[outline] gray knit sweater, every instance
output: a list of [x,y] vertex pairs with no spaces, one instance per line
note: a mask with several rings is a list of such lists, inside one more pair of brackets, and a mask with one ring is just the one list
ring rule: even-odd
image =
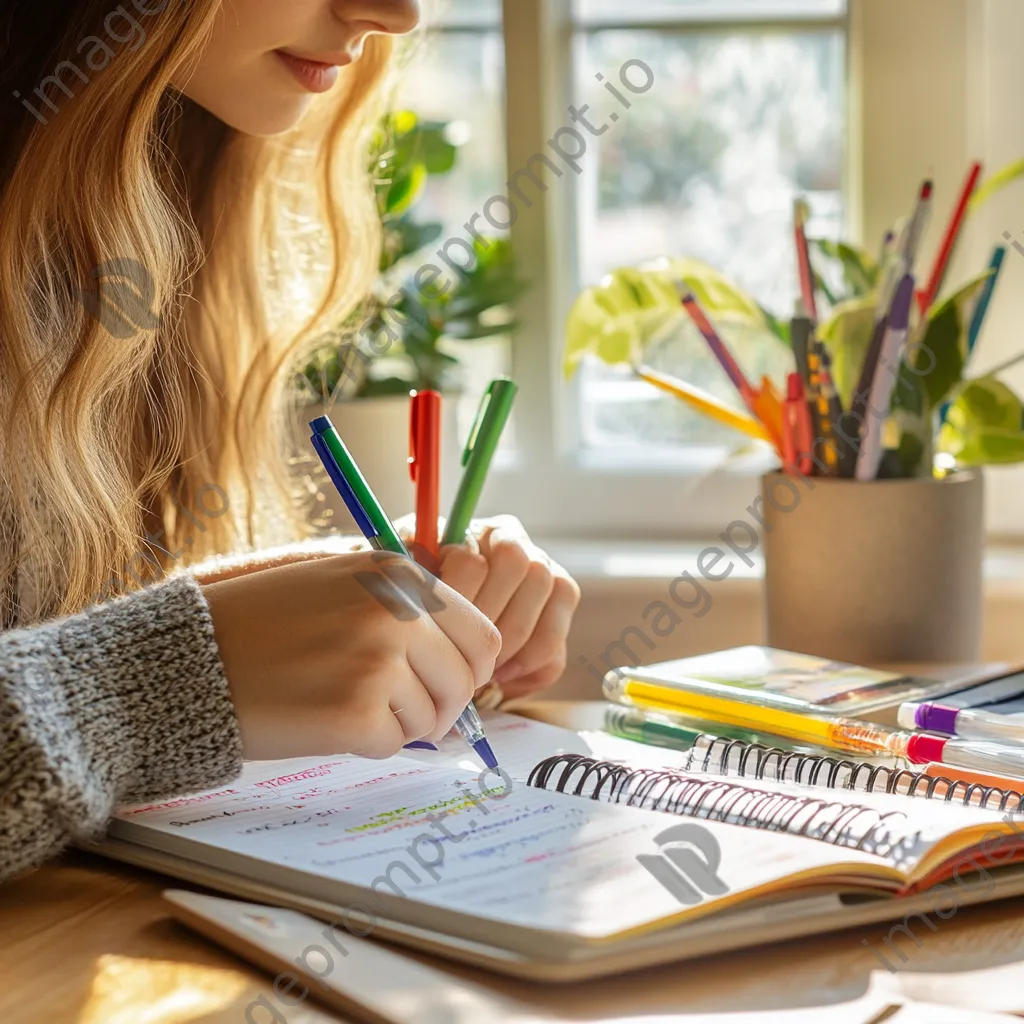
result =
[[217,648],[209,608],[194,577],[181,575],[62,620],[0,634],[0,881],[42,861],[73,839],[98,837],[117,804],[158,799],[224,784],[241,771],[241,736]]

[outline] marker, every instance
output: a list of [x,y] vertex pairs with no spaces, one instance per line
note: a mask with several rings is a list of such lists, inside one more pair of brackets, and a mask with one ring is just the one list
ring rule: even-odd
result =
[[[323,416],[309,422],[312,433],[311,441],[327,472],[364,536],[376,550],[385,550],[411,558],[409,553],[334,427],[329,417]],[[478,754],[488,768],[498,768],[498,762],[486,738],[482,723],[474,705],[470,702],[454,724],[464,739]]]
[[909,729],[918,729],[950,736],[1024,746],[1024,719],[1017,719],[981,710],[960,709],[944,704],[927,702],[921,703],[908,702],[901,705],[898,712],[898,722],[901,727]]
[[810,411],[805,397],[803,381],[799,373],[790,373],[787,378],[787,398],[785,404],[785,411],[787,420],[793,431],[799,472],[806,477],[813,472],[813,429]]
[[416,522],[415,545],[436,560],[438,553],[438,530],[440,471],[440,428],[442,397],[437,391],[424,390],[411,393],[410,412],[410,445],[408,461],[410,476],[416,487]]
[[858,481],[876,480],[883,453],[882,432],[884,422],[888,417],[891,399],[909,329],[909,320],[914,294],[914,277],[908,273],[900,283],[886,330],[885,342],[877,365],[871,390],[872,402],[862,438],[861,450],[856,462],[855,476]]
[[905,759],[915,764],[938,762],[1005,775],[1024,776],[1024,748],[939,737],[890,729],[861,720],[822,716],[751,704],[743,699],[684,690],[626,679],[621,685],[619,699],[642,708],[679,714],[692,718],[784,737],[796,741],[853,753],[887,755]]
[[497,378],[490,382],[482,397],[462,458],[464,470],[445,529],[442,544],[462,544],[479,500],[492,460],[511,411],[518,387],[510,378]]
[[1002,776],[1024,777],[1024,748],[990,743],[980,743],[976,740],[967,741],[956,739],[949,739],[923,734],[912,734],[908,740],[905,757],[915,764],[942,763],[996,774]]

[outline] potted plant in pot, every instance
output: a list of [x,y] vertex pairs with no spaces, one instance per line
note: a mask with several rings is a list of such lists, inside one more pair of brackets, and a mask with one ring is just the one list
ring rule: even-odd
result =
[[388,513],[396,517],[413,510],[413,491],[407,468],[410,391],[432,389],[446,394],[442,437],[443,491],[455,493],[460,455],[455,412],[462,381],[462,367],[450,344],[487,338],[513,331],[516,325],[512,306],[525,287],[517,276],[511,248],[505,239],[486,237],[475,240],[472,266],[435,281],[421,271],[433,261],[428,248],[442,237],[443,225],[418,220],[415,212],[430,177],[448,175],[459,159],[449,123],[423,121],[408,111],[390,115],[380,126],[373,146],[372,161],[383,239],[379,278],[373,292],[316,350],[296,376],[303,403],[299,424],[305,438],[305,422],[327,411]]
[[[883,457],[877,479],[803,478],[809,469],[769,475],[762,481],[762,520],[749,522],[749,534],[765,544],[769,638],[773,645],[863,664],[903,661],[976,661],[979,647],[984,523],[980,466],[1024,462],[1024,403],[1000,375],[1023,355],[981,376],[969,373],[976,314],[993,273],[991,268],[919,313],[915,305],[905,354],[893,365],[893,391],[871,415],[881,417]],[[570,377],[585,358],[629,367],[642,361],[679,376],[669,359],[683,349],[680,337],[712,363],[700,333],[680,306],[680,286],[692,291],[738,359],[750,371],[772,345],[793,370],[790,325],[761,307],[715,270],[694,260],[670,259],[615,272],[579,297],[567,325],[565,372]],[[856,246],[819,240],[813,243],[818,290],[829,299],[816,333],[832,359],[832,376],[843,408],[848,411],[878,319],[881,281],[895,255],[878,258]],[[979,201],[1021,173],[1019,164],[981,192]],[[742,405],[723,377],[719,397]]]

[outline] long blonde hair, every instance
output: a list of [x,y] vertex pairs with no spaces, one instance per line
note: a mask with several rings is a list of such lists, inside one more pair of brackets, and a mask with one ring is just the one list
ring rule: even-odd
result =
[[[168,567],[170,552],[183,561],[303,535],[304,526],[290,499],[281,451],[286,419],[286,386],[301,346],[341,321],[365,292],[378,265],[379,227],[366,168],[365,139],[377,116],[393,44],[386,36],[370,37],[363,56],[290,133],[268,139],[243,136],[170,88],[171,77],[202,50],[221,0],[173,2],[146,19],[146,44],[121,51],[84,86],[63,75],[79,92],[28,90],[53,72],[52,35],[22,41],[18,77],[0,75],[0,235],[0,575],[11,597],[19,590],[37,595],[6,618],[19,623],[79,609],[107,591],[141,586]],[[134,266],[152,281],[152,314],[129,336],[95,310],[126,293],[115,278]],[[66,14],[59,53],[74,61],[72,42],[100,29],[109,0],[79,0],[73,18]]]

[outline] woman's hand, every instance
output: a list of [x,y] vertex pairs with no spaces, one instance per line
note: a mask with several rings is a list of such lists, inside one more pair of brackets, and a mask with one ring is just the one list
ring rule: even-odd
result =
[[520,697],[551,685],[561,676],[566,666],[568,632],[580,598],[580,588],[570,576],[531,541],[521,523],[510,515],[474,522],[475,543],[469,537],[467,545],[441,547],[438,574],[442,581],[468,599],[496,625],[502,637],[502,649],[497,659],[494,680],[499,683],[506,698]]
[[365,553],[327,557],[259,571],[203,586],[212,616],[216,638],[243,735],[244,757],[255,760],[348,752],[378,759],[392,755],[413,739],[438,739],[446,734],[479,687],[490,681],[502,641],[496,627],[466,599],[403,557]]

